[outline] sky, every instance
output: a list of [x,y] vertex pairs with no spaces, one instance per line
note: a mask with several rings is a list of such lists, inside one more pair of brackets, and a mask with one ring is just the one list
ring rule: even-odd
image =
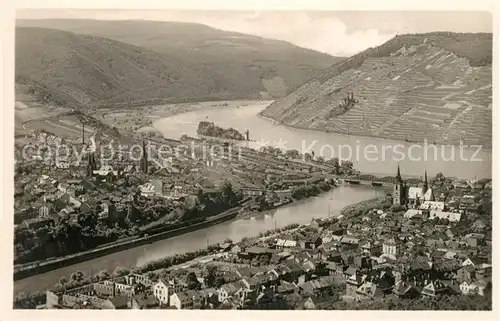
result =
[[378,46],[398,34],[440,31],[469,32],[492,32],[492,15],[487,12],[475,11],[357,11],[214,11],[176,10],[108,10],[26,9],[17,11],[16,19],[69,19],[134,20],[171,21],[201,23],[218,29],[255,35],[263,37],[287,41],[299,46],[330,54],[334,56],[349,56],[371,47]]

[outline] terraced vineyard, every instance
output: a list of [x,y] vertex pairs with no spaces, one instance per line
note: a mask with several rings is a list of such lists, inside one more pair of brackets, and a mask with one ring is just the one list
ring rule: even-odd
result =
[[[429,41],[422,34],[421,43],[395,48],[387,56],[375,57],[363,53],[346,60],[354,67],[346,68],[346,63],[339,64],[335,71],[327,71],[322,77],[306,84],[294,92],[270,105],[262,114],[287,125],[304,128],[364,136],[376,136],[422,143],[426,139],[429,143],[458,144],[462,141],[466,144],[480,144],[491,149],[492,131],[492,75],[491,62],[476,67],[477,62],[449,51]],[[331,111],[336,109],[348,92],[353,92],[358,103],[341,115],[331,117]],[[476,50],[485,50],[483,45]],[[363,59],[361,63],[356,63],[359,59]]]

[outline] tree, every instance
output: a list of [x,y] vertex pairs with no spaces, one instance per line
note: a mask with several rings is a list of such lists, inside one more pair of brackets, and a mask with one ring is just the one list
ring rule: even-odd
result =
[[353,169],[353,163],[352,161],[344,160],[346,161],[342,161],[341,165],[342,169],[349,171],[352,171]]
[[22,254],[24,250],[23,246],[21,244],[17,243],[18,244],[15,244],[14,248],[14,252],[16,256],[17,256]]
[[194,272],[190,272],[187,276],[187,285],[188,289],[193,290],[201,289],[201,285],[197,278],[195,273]]
[[299,151],[295,149],[291,150],[287,150],[285,153],[285,157],[286,156],[291,159],[295,159],[299,157],[300,155]]
[[208,287],[213,287],[215,283],[217,276],[217,268],[215,265],[211,264],[207,264],[204,268],[204,272],[205,282]]
[[436,174],[435,179],[436,181],[440,182],[444,182],[446,179],[446,177],[440,172]]
[[76,282],[80,282],[84,279],[84,275],[83,272],[79,271],[75,271],[77,272],[72,273],[70,277],[71,281]]
[[335,174],[338,174],[338,170],[340,169],[340,163],[338,157],[333,157],[326,161],[325,163],[329,165],[333,165],[334,170]]
[[382,203],[381,205],[384,210],[390,209],[392,205],[390,204],[392,203],[386,202]]
[[130,274],[130,270],[128,268],[122,267],[117,267],[114,272],[113,275],[116,277],[124,276]]
[[225,282],[224,278],[220,275],[217,275],[214,282],[213,286],[216,288],[218,288],[222,286]]
[[403,207],[401,205],[397,204],[393,204],[390,208],[391,211],[394,212],[399,212],[403,210]]
[[100,280],[105,280],[110,278],[110,276],[107,270],[101,270],[96,276],[97,279]]
[[137,225],[133,225],[131,229],[131,231],[130,229],[132,235],[138,235],[140,233],[140,229]]
[[220,189],[222,201],[226,204],[232,204],[235,199],[235,194],[232,188],[232,184],[228,182],[224,182]]

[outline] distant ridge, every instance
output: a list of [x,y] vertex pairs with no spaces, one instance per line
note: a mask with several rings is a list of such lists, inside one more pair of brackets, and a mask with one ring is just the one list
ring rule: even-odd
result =
[[435,32],[424,34],[400,35],[377,47],[368,49],[328,68],[320,75],[289,95],[276,101],[263,111],[262,115],[291,126],[354,135],[384,137],[393,139],[420,142],[426,139],[431,143],[458,144],[461,140],[469,144],[480,144],[491,147],[492,126],[492,34],[484,33],[471,34],[444,32]]
[[[248,99],[265,99],[283,97],[341,59],[329,55],[298,47],[286,42],[219,30],[198,24],[143,21],[115,21],[77,20],[18,20],[16,31],[16,81],[21,84],[35,85],[50,96],[58,97],[63,105],[67,100],[83,105],[90,105],[151,104],[157,102],[180,102],[201,100]],[[66,79],[61,78],[64,72]]]

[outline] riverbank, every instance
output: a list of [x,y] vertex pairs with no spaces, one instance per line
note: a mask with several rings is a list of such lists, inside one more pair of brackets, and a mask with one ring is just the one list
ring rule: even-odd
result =
[[209,218],[204,221],[184,227],[135,238],[131,240],[114,242],[95,249],[74,254],[65,257],[39,262],[27,264],[14,269],[14,280],[18,280],[38,274],[47,272],[64,267],[110,254],[146,244],[160,240],[169,238],[194,231],[236,218],[238,212],[242,207],[240,206]]
[[[141,264],[121,268],[122,270],[140,274],[147,273],[150,275],[158,275],[164,270],[169,270],[188,267],[194,264],[199,264],[201,258],[208,262],[215,257],[220,250],[217,244],[207,244],[206,248],[200,248],[191,252],[178,253]],[[257,235],[249,237],[244,237],[240,240],[236,241],[230,240],[233,245],[240,245],[244,243],[247,246],[256,245],[272,237],[278,237],[282,234],[310,226],[310,221],[300,224],[289,224],[283,227],[275,227],[261,232]],[[370,198],[368,199],[342,207],[339,212],[340,216],[346,218],[353,217],[357,214],[361,214],[364,210],[371,209],[382,205],[384,198]],[[97,279],[95,275],[89,275],[73,285],[67,284],[63,287],[55,284],[50,287],[50,291],[60,291],[75,290],[95,282],[110,279],[115,279],[120,277],[116,271],[106,271],[108,277]],[[30,306],[33,308],[38,304],[44,303],[46,293],[38,291],[30,293],[24,293],[17,296],[14,304],[19,308]],[[298,207],[307,203],[311,199],[303,199],[283,206],[282,208],[287,208]],[[256,215],[263,215],[272,214],[278,209],[272,209],[260,212]],[[235,219],[243,219],[255,215],[255,213],[249,212],[240,216]],[[324,220],[329,221],[337,217],[328,215]],[[228,243],[225,239],[222,243]],[[103,274],[103,270],[97,274]],[[62,277],[72,278],[63,275]]]
[[[323,130],[319,128],[314,128],[306,127],[285,123],[278,120],[269,116],[263,115],[267,108],[260,111],[256,116],[262,119],[271,122],[275,125],[278,125],[302,131],[312,131],[321,133],[343,135],[341,136],[348,137],[355,136],[361,138],[373,138],[387,140],[388,143],[411,144],[418,144],[416,145],[425,144],[431,146],[446,146],[448,147],[453,146],[457,147],[461,146],[460,141],[451,142],[447,141],[432,141],[424,142],[414,141],[408,140],[402,137],[397,138],[384,136],[385,135],[378,135],[371,132],[350,132],[335,130]],[[489,142],[489,144],[482,144],[481,149],[488,152],[492,152],[492,142]],[[464,147],[465,148],[472,147],[476,145],[467,145],[466,142],[462,142]]]
[[[492,157],[491,152],[486,150],[478,150],[478,147],[463,148],[463,157],[461,149],[449,146],[421,145],[410,144],[392,139],[339,134],[312,129],[305,129],[293,126],[273,124],[273,120],[261,114],[266,105],[261,103],[238,108],[233,108],[203,109],[156,120],[154,126],[165,137],[179,137],[184,134],[195,137],[198,122],[202,120],[208,120],[217,124],[222,127],[231,127],[239,129],[249,129],[250,137],[255,143],[239,143],[257,150],[264,145],[278,147],[283,150],[294,150],[308,152],[314,150],[317,156],[323,156],[325,160],[335,156],[350,160],[354,163],[354,167],[361,172],[382,175],[393,175],[400,164],[402,176],[410,176],[421,177],[425,170],[432,176],[440,172],[447,172],[448,176],[469,179],[476,176],[491,178],[491,171]],[[454,162],[449,160],[454,154]]]
[[86,275],[93,275],[101,270],[113,271],[118,267],[125,267],[140,266],[167,256],[182,253],[192,252],[205,247],[209,244],[223,243],[228,238],[236,242],[244,238],[249,238],[257,236],[261,233],[274,228],[282,228],[291,224],[305,224],[310,222],[313,217],[317,219],[338,216],[342,208],[348,205],[372,198],[377,195],[377,191],[381,188],[354,185],[344,185],[333,189],[329,192],[284,206],[264,214],[254,215],[256,219],[243,219],[239,217],[208,227],[148,244],[109,254],[104,256],[29,277],[14,282],[14,294],[44,291],[54,286],[62,276],[67,277],[76,271],[80,271]]
[[[210,217],[203,221],[176,229],[163,231],[156,233],[136,237],[130,240],[113,242],[94,249],[74,254],[59,258],[20,265],[14,268],[14,279],[15,281],[39,274],[47,272],[104,256],[110,254],[141,246],[150,243],[206,228],[221,223],[237,219],[243,219],[255,215],[263,214],[265,211],[256,213],[252,211],[241,212],[248,203],[253,200],[250,198],[246,198],[236,207],[214,216]],[[275,211],[279,208],[287,206],[295,202],[291,200],[288,202],[284,202],[266,211]]]
[[[131,131],[148,132],[150,127],[156,131],[159,129],[154,126],[156,120],[177,115],[182,113],[195,112],[201,110],[221,109],[237,107],[255,103],[253,100],[241,100],[227,101],[229,100],[215,101],[205,101],[157,104],[151,104],[136,106],[137,107],[128,106],[109,108],[100,108],[95,111],[95,117],[104,123],[122,130]],[[266,104],[271,102],[265,101],[258,101],[259,103]]]
[[[156,260],[140,266],[135,266],[128,268],[118,268],[113,272],[105,271],[101,271],[96,275],[90,275],[72,284],[67,282],[65,285],[57,284],[53,285],[48,291],[54,292],[71,291],[77,291],[81,288],[84,288],[93,283],[106,280],[113,280],[118,281],[124,278],[121,274],[136,273],[148,273],[149,277],[155,276],[158,277],[162,272],[167,271],[186,268],[205,262],[211,262],[224,253],[220,253],[220,247],[217,245],[208,245],[207,247],[190,252],[176,254]],[[46,292],[37,291],[32,293],[22,293],[14,297],[14,309],[35,309],[37,305],[45,303],[46,296]],[[295,224],[291,224],[282,228],[276,228],[266,231],[263,236],[257,236],[236,242],[228,240],[232,245],[241,244],[254,245],[268,238],[277,236],[309,225],[307,224],[302,225]]]
[[[165,270],[169,270],[188,267],[200,263],[201,259],[205,262],[209,262],[215,258],[221,249],[216,245],[207,245],[207,248],[201,248],[191,252],[179,253],[169,256],[160,258],[143,264],[122,269],[124,273],[132,272],[141,274],[146,273],[150,276],[159,275]],[[300,224],[292,224],[279,228],[269,229],[258,234],[260,235],[247,238],[234,242],[230,240],[233,245],[240,245],[244,244],[248,246],[256,245],[272,237],[278,237],[282,234],[310,226],[310,222]],[[383,206],[384,202],[384,198],[371,198],[343,207],[340,212],[342,219],[348,219],[362,214],[366,211]],[[80,281],[73,284],[67,284],[63,287],[55,284],[51,287],[51,291],[75,290],[93,283],[107,279],[115,279],[120,277],[116,271],[107,271],[103,274],[103,270],[98,273],[109,276],[97,279],[95,275],[89,275]],[[19,308],[31,308],[44,302],[45,296],[43,292],[28,293],[20,294],[15,301],[15,305]],[[308,200],[302,200],[292,204],[296,206]],[[323,220],[328,221],[337,218],[328,216]],[[271,210],[260,212],[260,214],[266,214],[273,211]],[[227,243],[226,241],[220,243]]]

